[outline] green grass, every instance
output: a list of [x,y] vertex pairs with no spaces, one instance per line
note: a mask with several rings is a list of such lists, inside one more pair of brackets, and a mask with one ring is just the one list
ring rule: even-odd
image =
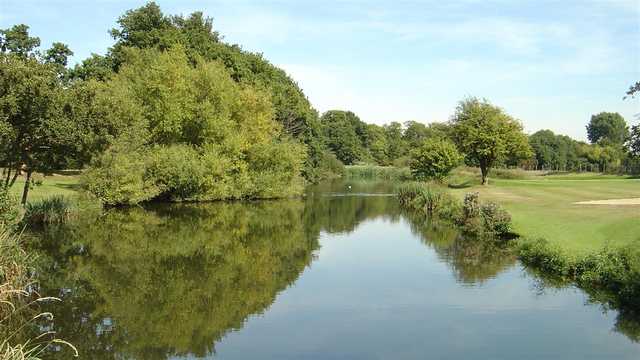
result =
[[[79,180],[78,176],[51,175],[46,177],[38,176],[35,178],[42,180],[42,185],[37,185],[30,189],[28,196],[28,201],[31,202],[48,198],[57,195],[69,197],[76,196],[79,189]],[[19,178],[10,190],[10,193],[19,199],[21,198],[24,185],[24,178]]]
[[492,200],[504,206],[512,214],[514,230],[520,235],[527,237],[542,237],[570,252],[578,255],[595,252],[607,245],[614,247],[634,243],[640,244],[640,206],[580,205],[573,203],[581,201],[640,197],[640,179],[634,179],[609,175],[585,174],[564,174],[560,175],[533,176],[523,180],[491,179],[489,186],[474,185],[463,189],[451,189],[457,196],[463,197],[466,192],[479,191],[481,200]]

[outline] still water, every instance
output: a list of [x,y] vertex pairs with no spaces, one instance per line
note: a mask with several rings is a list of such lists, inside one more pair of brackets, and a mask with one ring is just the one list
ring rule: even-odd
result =
[[[402,213],[388,185],[336,182],[309,189],[305,199],[240,203],[158,205],[108,211],[97,219],[81,220],[67,227],[46,230],[40,237],[44,295],[60,296],[64,301],[51,309],[56,313],[55,328],[63,338],[75,344],[84,359],[184,359],[201,358],[232,359],[640,359],[640,324],[629,316],[590,302],[587,294],[573,287],[555,286],[533,274],[509,254],[460,238],[454,229],[430,227],[424,220]],[[68,358],[64,351],[51,354],[54,358]]]

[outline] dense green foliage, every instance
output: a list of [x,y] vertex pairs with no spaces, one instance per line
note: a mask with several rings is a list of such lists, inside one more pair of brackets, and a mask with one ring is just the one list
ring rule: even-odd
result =
[[479,166],[482,172],[482,183],[486,184],[490,169],[497,165],[508,157],[525,158],[530,157],[531,152],[526,135],[522,131],[522,125],[498,107],[491,104],[485,100],[480,100],[476,98],[469,98],[460,102],[452,121],[454,139],[459,149],[465,156],[469,163]]
[[239,46],[225,43],[217,32],[213,30],[213,19],[204,16],[201,12],[195,12],[187,16],[169,16],[164,14],[156,3],[151,2],[139,8],[128,11],[118,19],[118,28],[111,29],[111,34],[116,42],[105,57],[94,55],[75,68],[73,73],[80,78],[105,78],[109,76],[109,66],[111,71],[118,71],[129,59],[128,48],[153,49],[164,52],[177,48],[183,48],[190,63],[195,65],[202,60],[219,62],[227,69],[232,79],[242,85],[264,90],[273,106],[275,119],[281,126],[284,133],[302,141],[307,145],[308,157],[304,171],[305,176],[311,180],[315,180],[329,171],[325,166],[317,112],[312,107],[308,100],[296,83],[281,69],[271,64],[259,54],[245,51]]
[[57,42],[43,57],[35,48],[39,45],[40,39],[29,37],[27,26],[19,25],[2,31],[0,61],[0,165],[3,169],[2,187],[6,189],[13,186],[19,174],[24,171],[27,175],[21,202],[25,203],[30,185],[31,174],[35,172],[48,172],[66,166],[69,158],[74,156],[76,125],[66,109],[69,100],[66,89],[60,76],[60,66],[64,67],[69,52],[65,52],[66,46]]
[[521,241],[519,247],[519,256],[526,263],[536,267],[548,273],[573,280],[582,286],[594,287],[605,291],[609,294],[608,299],[615,307],[624,307],[636,309],[640,306],[640,252],[636,245],[619,248],[605,248],[598,252],[584,256],[572,257],[542,239],[527,239]]
[[96,159],[85,175],[85,187],[108,205],[131,204],[158,198],[177,200],[203,200],[280,197],[300,193],[302,184],[300,176],[305,156],[304,146],[280,134],[281,126],[273,120],[273,108],[267,94],[259,90],[238,84],[232,80],[224,66],[216,62],[200,61],[193,67],[180,47],[165,51],[129,49],[127,62],[108,81],[98,84],[91,106],[101,113],[116,131],[108,149]]
[[593,143],[621,144],[625,142],[629,134],[627,125],[623,117],[617,113],[602,112],[592,116],[590,122],[586,127],[587,131],[588,139]]
[[413,175],[416,180],[424,180],[433,179],[442,180],[462,161],[462,157],[457,150],[454,144],[447,140],[431,140],[425,142],[420,146],[411,152],[411,159],[409,164]]

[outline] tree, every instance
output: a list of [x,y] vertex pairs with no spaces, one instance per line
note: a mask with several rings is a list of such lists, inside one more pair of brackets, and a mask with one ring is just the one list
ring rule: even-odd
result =
[[282,126],[283,132],[307,144],[308,157],[305,166],[304,175],[310,180],[315,181],[320,173],[317,169],[323,167],[324,151],[318,114],[297,84],[281,69],[268,62],[261,54],[244,51],[240,46],[224,43],[218,33],[213,30],[213,20],[199,12],[195,12],[187,16],[166,16],[155,2],[150,2],[142,7],[128,11],[118,19],[118,28],[112,29],[111,34],[116,42],[107,56],[107,62],[113,66],[112,70],[117,71],[127,60],[127,48],[152,49],[162,51],[166,51],[175,47],[181,47],[193,66],[201,59],[220,62],[226,67],[234,81],[256,88],[265,89],[270,95],[275,112],[275,118]]
[[131,204],[160,198],[170,200],[210,200],[283,197],[301,192],[302,180],[300,176],[306,148],[301,144],[282,134],[281,125],[274,121],[274,110],[268,94],[262,90],[236,83],[222,64],[201,60],[193,67],[184,50],[178,46],[163,52],[153,49],[140,50],[130,47],[125,53],[125,63],[107,82],[97,83],[90,113],[81,113],[82,117],[96,117],[113,130],[106,152],[96,158],[85,175],[85,187],[108,205]]
[[20,24],[12,27],[12,28],[0,30],[0,51],[4,53],[11,53],[21,57],[33,56],[33,50],[40,46],[40,39],[37,37],[33,37],[29,36],[29,27],[24,24]]
[[460,102],[451,121],[455,141],[459,149],[469,162],[480,167],[482,175],[482,184],[485,185],[491,168],[508,156],[515,156],[526,158],[531,155],[531,150],[526,136],[523,132],[521,124],[498,107],[493,105],[487,101],[474,98],[468,98]]
[[389,124],[384,126],[387,142],[387,156],[390,161],[396,160],[400,158],[406,154],[406,144],[403,139],[403,132],[402,125],[397,122],[392,122]]
[[440,180],[447,176],[450,171],[460,164],[462,157],[454,144],[447,140],[427,140],[425,143],[411,152],[410,168],[412,173],[417,180],[436,179]]
[[353,164],[366,158],[365,150],[362,137],[363,129],[366,129],[366,125],[352,112],[339,110],[332,110],[324,113],[321,117],[321,123],[326,144],[330,150],[334,152],[337,158],[345,164]]
[[626,92],[626,96],[622,99],[625,99],[630,96],[633,98],[636,94],[640,92],[640,81],[639,81],[634,84],[630,86],[629,90]]
[[61,149],[68,141],[70,121],[63,112],[64,90],[60,84],[56,67],[40,63],[36,59],[2,53],[0,57],[0,114],[0,129],[2,129],[2,148],[6,149],[1,160],[6,169],[4,187],[8,188],[14,185],[19,174],[24,170],[27,174],[21,203],[26,204],[32,172],[36,171],[46,173],[60,166],[65,154]]
[[640,124],[637,125],[633,126],[632,125],[631,131],[627,145],[628,150],[631,155],[633,156],[640,157]]
[[45,62],[56,64],[63,68],[67,66],[68,58],[73,55],[73,53],[66,44],[58,42],[54,42],[51,48],[46,51],[44,57]]
[[588,139],[593,143],[606,142],[610,144],[623,144],[626,140],[629,134],[628,128],[626,122],[622,116],[618,113],[601,112],[601,113],[592,116],[590,121],[586,128],[587,130]]

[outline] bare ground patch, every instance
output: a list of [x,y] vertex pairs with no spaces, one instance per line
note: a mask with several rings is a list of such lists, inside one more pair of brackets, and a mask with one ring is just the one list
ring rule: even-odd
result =
[[573,204],[586,205],[640,205],[640,198],[627,198],[625,199],[614,199],[600,200],[596,200],[576,202]]

